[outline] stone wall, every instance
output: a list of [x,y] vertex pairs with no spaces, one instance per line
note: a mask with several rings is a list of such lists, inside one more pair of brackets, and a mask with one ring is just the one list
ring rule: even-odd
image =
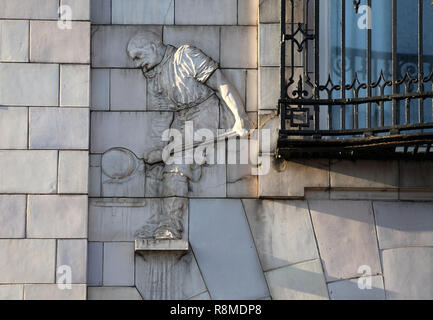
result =
[[[90,34],[89,1],[49,0],[0,0],[0,218],[0,299],[72,299],[86,299],[88,188],[89,105],[90,87]],[[59,5],[70,5],[73,14],[72,29],[58,27]],[[72,290],[59,290],[55,281],[62,281],[63,272],[57,268],[65,265],[72,268]]]

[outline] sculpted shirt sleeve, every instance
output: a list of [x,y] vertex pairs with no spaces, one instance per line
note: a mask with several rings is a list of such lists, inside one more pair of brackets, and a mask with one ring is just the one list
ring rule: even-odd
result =
[[205,83],[214,72],[219,67],[218,63],[206,55],[200,50],[191,46],[187,45],[180,48],[181,52],[179,58],[183,61],[177,65],[182,66],[184,72],[197,80],[202,83]]

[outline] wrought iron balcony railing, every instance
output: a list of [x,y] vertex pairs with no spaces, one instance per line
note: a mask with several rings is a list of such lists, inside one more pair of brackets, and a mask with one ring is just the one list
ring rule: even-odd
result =
[[[428,55],[424,46],[431,30],[426,30],[429,14],[433,22],[433,4],[426,8],[430,0],[406,0],[405,6],[411,6],[417,21],[413,32],[400,41],[403,33],[408,31],[401,27],[404,13],[399,0],[337,0],[281,0],[281,97],[279,104],[281,128],[278,146],[278,154],[285,158],[312,158],[316,157],[380,159],[387,158],[433,158],[433,51]],[[375,15],[375,2],[382,2],[379,9],[390,12],[376,12],[381,17],[388,13],[389,17],[363,31],[355,30],[351,9],[357,15],[361,5],[374,11],[367,13]],[[339,17],[332,24],[335,29],[325,30],[319,13],[326,2],[339,4],[329,12],[338,13]],[[324,42],[331,61],[328,69],[323,68],[323,51]],[[389,30],[389,40],[383,39],[374,32],[376,27]],[[328,37],[330,32],[338,33],[337,40],[328,44],[320,36]],[[382,41],[389,41],[389,51],[373,47]],[[355,31],[360,36],[362,43],[353,48]],[[303,58],[301,73],[296,61],[297,56]],[[409,42],[414,44],[412,52],[406,48]],[[299,8],[303,8],[302,17],[299,16]],[[388,8],[383,2],[389,2]],[[405,24],[414,24],[408,20]]]

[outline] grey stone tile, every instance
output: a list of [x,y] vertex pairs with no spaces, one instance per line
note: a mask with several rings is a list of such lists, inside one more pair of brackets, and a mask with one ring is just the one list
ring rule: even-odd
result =
[[71,290],[67,289],[63,290],[59,288],[57,284],[26,284],[24,287],[24,300],[86,300],[86,293],[87,289],[85,284],[75,284],[71,285]]
[[29,119],[29,144],[31,149],[64,149],[87,150],[89,147],[89,121],[90,123],[89,110],[86,108],[30,108]]
[[0,238],[25,238],[26,210],[26,195],[0,195]]
[[400,187],[403,188],[413,189],[432,188],[433,186],[433,161],[400,161],[400,168],[399,166],[400,174]]
[[4,63],[0,63],[0,104],[12,106],[58,106],[59,74],[59,66],[54,64]]
[[62,65],[60,68],[61,89],[60,90],[60,106],[71,107],[89,107],[90,103],[90,66],[86,65]]
[[357,161],[336,161],[331,162],[330,179],[332,188],[357,188],[380,189],[393,189],[398,188],[399,180],[398,165],[398,161],[385,161],[363,160]]
[[[229,26],[221,28],[221,68],[257,68],[257,27],[253,26]],[[237,54],[233,54],[234,51]]]
[[170,0],[148,0],[144,1],[140,0],[112,0],[112,24],[161,24],[165,25],[170,24],[174,24],[174,1]]
[[376,220],[379,244],[381,249],[388,249],[415,246],[433,246],[433,204],[427,203],[390,202],[389,202],[374,202],[374,208]]
[[109,110],[110,106],[110,69],[92,69],[91,73],[92,77],[91,82],[91,109],[96,110]]
[[29,56],[28,57],[29,47],[29,21],[9,20],[2,20],[0,23],[0,36],[1,34],[0,43],[0,61],[15,62],[28,62]]
[[270,295],[268,290],[247,221],[240,200],[190,200],[190,243],[210,293],[213,299],[256,299]]
[[27,19],[58,19],[58,7],[59,3],[58,0],[22,0],[18,1],[14,0],[0,0],[0,11],[2,14],[2,18]]
[[238,3],[238,24],[241,25],[257,25],[258,23],[258,18],[259,0],[239,0]]
[[0,283],[6,284],[33,283],[54,283],[55,267],[55,240],[39,240],[21,239],[19,240],[0,240]]
[[147,252],[142,255],[136,255],[136,285],[144,300],[184,300],[198,295],[206,290],[206,287],[194,256],[191,251],[185,254],[181,252]]
[[110,24],[111,22],[111,0],[91,0],[91,20],[92,24]]
[[88,250],[87,281],[87,286],[102,286],[103,254],[103,242],[88,242]]
[[146,86],[147,88],[146,80],[141,70],[137,69],[136,70],[120,69],[113,69],[111,72],[111,79],[110,83],[111,85],[110,91],[111,99],[110,97],[111,104],[110,109],[114,111],[126,111],[130,110],[135,111],[146,111],[147,105]]
[[164,43],[178,47],[185,45],[190,45],[200,49],[204,53],[219,63],[220,57],[220,28],[216,26],[164,26]]
[[[87,240],[83,239],[84,240],[58,240],[57,247],[57,269],[58,271],[60,266],[67,266],[71,268],[72,284],[87,284]],[[60,281],[63,273],[57,272],[57,282],[64,283]]]
[[0,107],[0,149],[27,149],[27,134],[28,112],[28,108],[19,107],[15,108],[7,107]]
[[361,290],[358,285],[359,281],[364,285],[367,279],[361,278],[349,280],[339,281],[332,283],[328,284],[330,299],[333,300],[385,300],[385,293],[382,276],[372,276],[371,279],[371,289],[366,288]]
[[69,196],[43,195],[30,195],[28,201],[27,234],[28,238],[60,238],[65,239],[72,238],[76,239],[83,238],[87,238],[88,206],[87,196],[77,196],[73,195]]
[[143,158],[145,152],[157,146],[165,146],[165,142],[162,141],[162,133],[169,127],[172,120],[172,114],[168,112],[92,112],[91,119],[92,124],[91,129],[91,153],[104,153],[108,150],[116,147],[120,147],[128,149],[134,153],[138,158]]
[[303,201],[283,201],[261,200],[243,200],[244,205],[249,223],[262,264],[264,271],[274,269],[308,260],[319,259],[312,226],[307,202]]
[[180,25],[184,24],[193,25],[235,25],[237,22],[237,1],[233,0],[209,0],[205,1],[197,0],[178,0],[175,4],[175,23]]
[[332,281],[359,277],[358,271],[360,266],[368,265],[371,269],[372,275],[381,274],[375,227],[373,214],[370,202],[364,201],[319,201],[309,201],[313,224],[318,244],[320,255],[323,261],[324,270],[327,281]]
[[429,300],[433,299],[433,272],[431,266],[433,263],[433,248],[405,248],[401,249],[385,250],[382,254],[384,273],[386,296],[387,300]]
[[57,186],[57,151],[38,151],[19,150],[15,151],[0,151],[0,180],[0,193],[55,193]]
[[104,249],[103,282],[104,286],[134,286],[134,242],[113,242],[111,243],[104,243]]
[[320,260],[316,260],[278,269],[265,273],[266,278],[271,294],[273,300],[328,300],[328,294]]
[[135,287],[89,287],[88,290],[88,300],[142,300],[141,296]]
[[103,67],[108,68],[112,67],[125,68],[135,68],[133,61],[128,57],[126,49],[129,41],[133,36],[141,31],[149,30],[162,34],[162,27],[158,26],[123,26],[118,25],[114,26],[96,26],[92,27],[92,67]]
[[90,23],[73,21],[72,28],[66,31],[58,27],[58,21],[30,21],[30,38],[31,36],[30,61],[33,62],[69,63],[90,63]]
[[75,20],[90,20],[90,6],[91,0],[61,0],[61,5],[70,7],[72,11],[72,19]]
[[88,182],[89,160],[89,155],[87,151],[59,151],[59,175],[58,179],[59,187],[59,193],[64,194],[88,194]]

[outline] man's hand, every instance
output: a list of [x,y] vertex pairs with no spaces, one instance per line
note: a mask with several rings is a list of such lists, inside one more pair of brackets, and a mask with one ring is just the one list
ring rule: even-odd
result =
[[164,161],[163,160],[162,157],[162,150],[160,149],[153,149],[146,152],[145,151],[144,157],[144,161],[149,164],[153,164]]
[[233,126],[233,131],[237,133],[240,137],[245,137],[248,135],[251,128],[251,127],[250,123],[248,119],[238,119],[240,120],[236,121],[234,127]]

